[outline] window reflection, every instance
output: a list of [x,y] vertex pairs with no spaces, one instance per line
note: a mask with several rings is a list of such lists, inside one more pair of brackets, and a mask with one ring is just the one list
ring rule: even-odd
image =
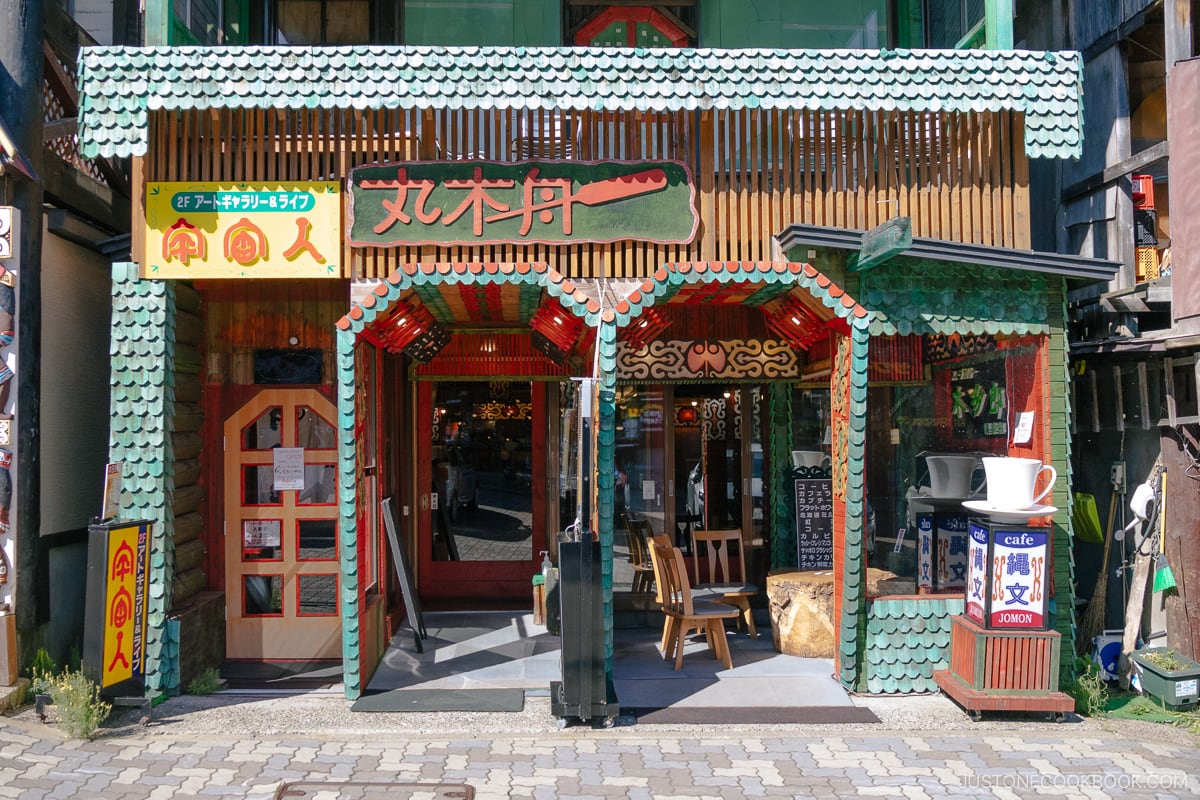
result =
[[244,575],[243,580],[244,616],[259,616],[282,615],[282,575]]
[[268,450],[281,445],[282,439],[281,425],[282,407],[274,406],[266,410],[243,430],[243,436],[242,449],[247,450]]

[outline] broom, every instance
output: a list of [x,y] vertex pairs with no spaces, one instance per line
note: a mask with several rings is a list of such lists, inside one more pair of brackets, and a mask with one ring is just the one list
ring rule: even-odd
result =
[[1105,533],[1102,566],[1091,598],[1079,623],[1077,630],[1076,648],[1078,656],[1085,656],[1091,647],[1093,639],[1103,631],[1106,615],[1109,554],[1112,542],[1114,518],[1119,495],[1114,491],[1111,496]]
[[1154,576],[1152,592],[1160,592],[1176,587],[1177,583],[1165,554],[1165,505],[1166,495],[1165,491],[1166,475],[1164,470],[1161,479],[1161,497],[1159,511],[1159,519],[1160,527],[1159,540],[1160,550],[1156,558],[1156,571]]

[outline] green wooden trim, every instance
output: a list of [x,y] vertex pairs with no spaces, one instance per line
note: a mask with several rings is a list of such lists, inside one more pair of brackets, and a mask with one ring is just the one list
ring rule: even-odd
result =
[[981,21],[973,27],[954,45],[954,49],[960,50],[971,49],[977,49],[983,47],[986,41],[986,21]]
[[163,46],[171,44],[170,37],[173,17],[172,0],[145,0],[144,21],[144,45],[149,46]]
[[1013,21],[1013,0],[986,0],[985,19],[986,38],[985,47],[989,50],[1011,50],[1014,46]]
[[[1073,481],[1071,451],[1071,436],[1052,437],[1050,458],[1062,478],[1056,482],[1052,495],[1054,506],[1059,508],[1052,521],[1054,564],[1053,584],[1055,591],[1054,629],[1059,632],[1064,643],[1058,658],[1059,675],[1068,682],[1074,677],[1074,658],[1077,634],[1074,611],[1075,589],[1075,570],[1073,548],[1073,525],[1070,512],[1073,502]],[[1049,320],[1052,331],[1048,337],[1048,382],[1049,406],[1047,423],[1052,431],[1069,432],[1071,421],[1071,384],[1069,364],[1067,290],[1065,279],[1047,282]]]
[[598,532],[601,549],[603,619],[605,642],[605,669],[610,681],[612,676],[614,647],[613,642],[613,570],[615,455],[615,431],[616,411],[615,392],[617,328],[610,319],[601,322],[597,335],[598,358],[599,399],[597,465],[599,528]]
[[794,437],[792,422],[792,384],[776,381],[768,386],[768,404],[770,447],[769,473],[772,477],[771,497],[776,499],[771,503],[770,532],[771,549],[770,556],[770,569],[777,569],[795,565],[797,555],[795,527],[795,493],[790,454]]
[[173,454],[171,432],[174,415],[175,309],[174,283],[167,281],[144,281],[139,278],[137,263],[114,263],[112,267],[112,334],[110,338],[110,414],[109,461],[124,463],[120,518],[152,520],[147,608],[145,691],[149,698],[179,693],[178,642],[173,642],[167,631],[174,575]]
[[866,438],[869,332],[870,316],[853,318],[850,334],[850,376],[849,444],[847,456],[849,464],[845,506],[845,555],[843,569],[842,607],[840,611],[839,678],[846,687],[862,688],[867,643],[865,589],[866,567],[864,555],[865,475],[865,442]]
[[336,333],[337,408],[338,420],[338,507],[340,546],[339,551],[341,607],[343,647],[343,680],[345,697],[356,700],[362,693],[362,674],[359,613],[357,531],[358,474],[355,401],[357,385],[355,357],[356,333],[339,329]]

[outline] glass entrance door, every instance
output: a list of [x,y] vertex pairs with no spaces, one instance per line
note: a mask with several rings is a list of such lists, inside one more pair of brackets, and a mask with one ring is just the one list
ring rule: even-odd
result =
[[[616,422],[616,543],[619,548],[627,542],[629,528],[624,521],[646,519],[651,533],[667,533],[686,553],[690,553],[692,529],[741,529],[750,574],[756,572],[758,556],[764,551],[766,490],[763,424],[766,392],[764,387],[709,384],[627,385],[618,390]],[[615,585],[621,586],[622,565],[616,565]],[[646,530],[635,524],[633,530]]]
[[421,448],[418,458],[424,463],[427,480],[422,511],[424,530],[420,551],[422,563],[419,592],[428,597],[531,598],[530,579],[541,562],[541,551],[545,549],[544,512],[545,415],[543,386],[526,381],[449,381],[423,385]]

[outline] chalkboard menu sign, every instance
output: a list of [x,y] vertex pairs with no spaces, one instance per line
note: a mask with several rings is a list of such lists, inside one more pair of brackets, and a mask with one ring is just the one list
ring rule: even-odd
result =
[[833,568],[833,508],[832,481],[828,479],[795,479],[797,558],[797,568],[801,571],[829,570]]

